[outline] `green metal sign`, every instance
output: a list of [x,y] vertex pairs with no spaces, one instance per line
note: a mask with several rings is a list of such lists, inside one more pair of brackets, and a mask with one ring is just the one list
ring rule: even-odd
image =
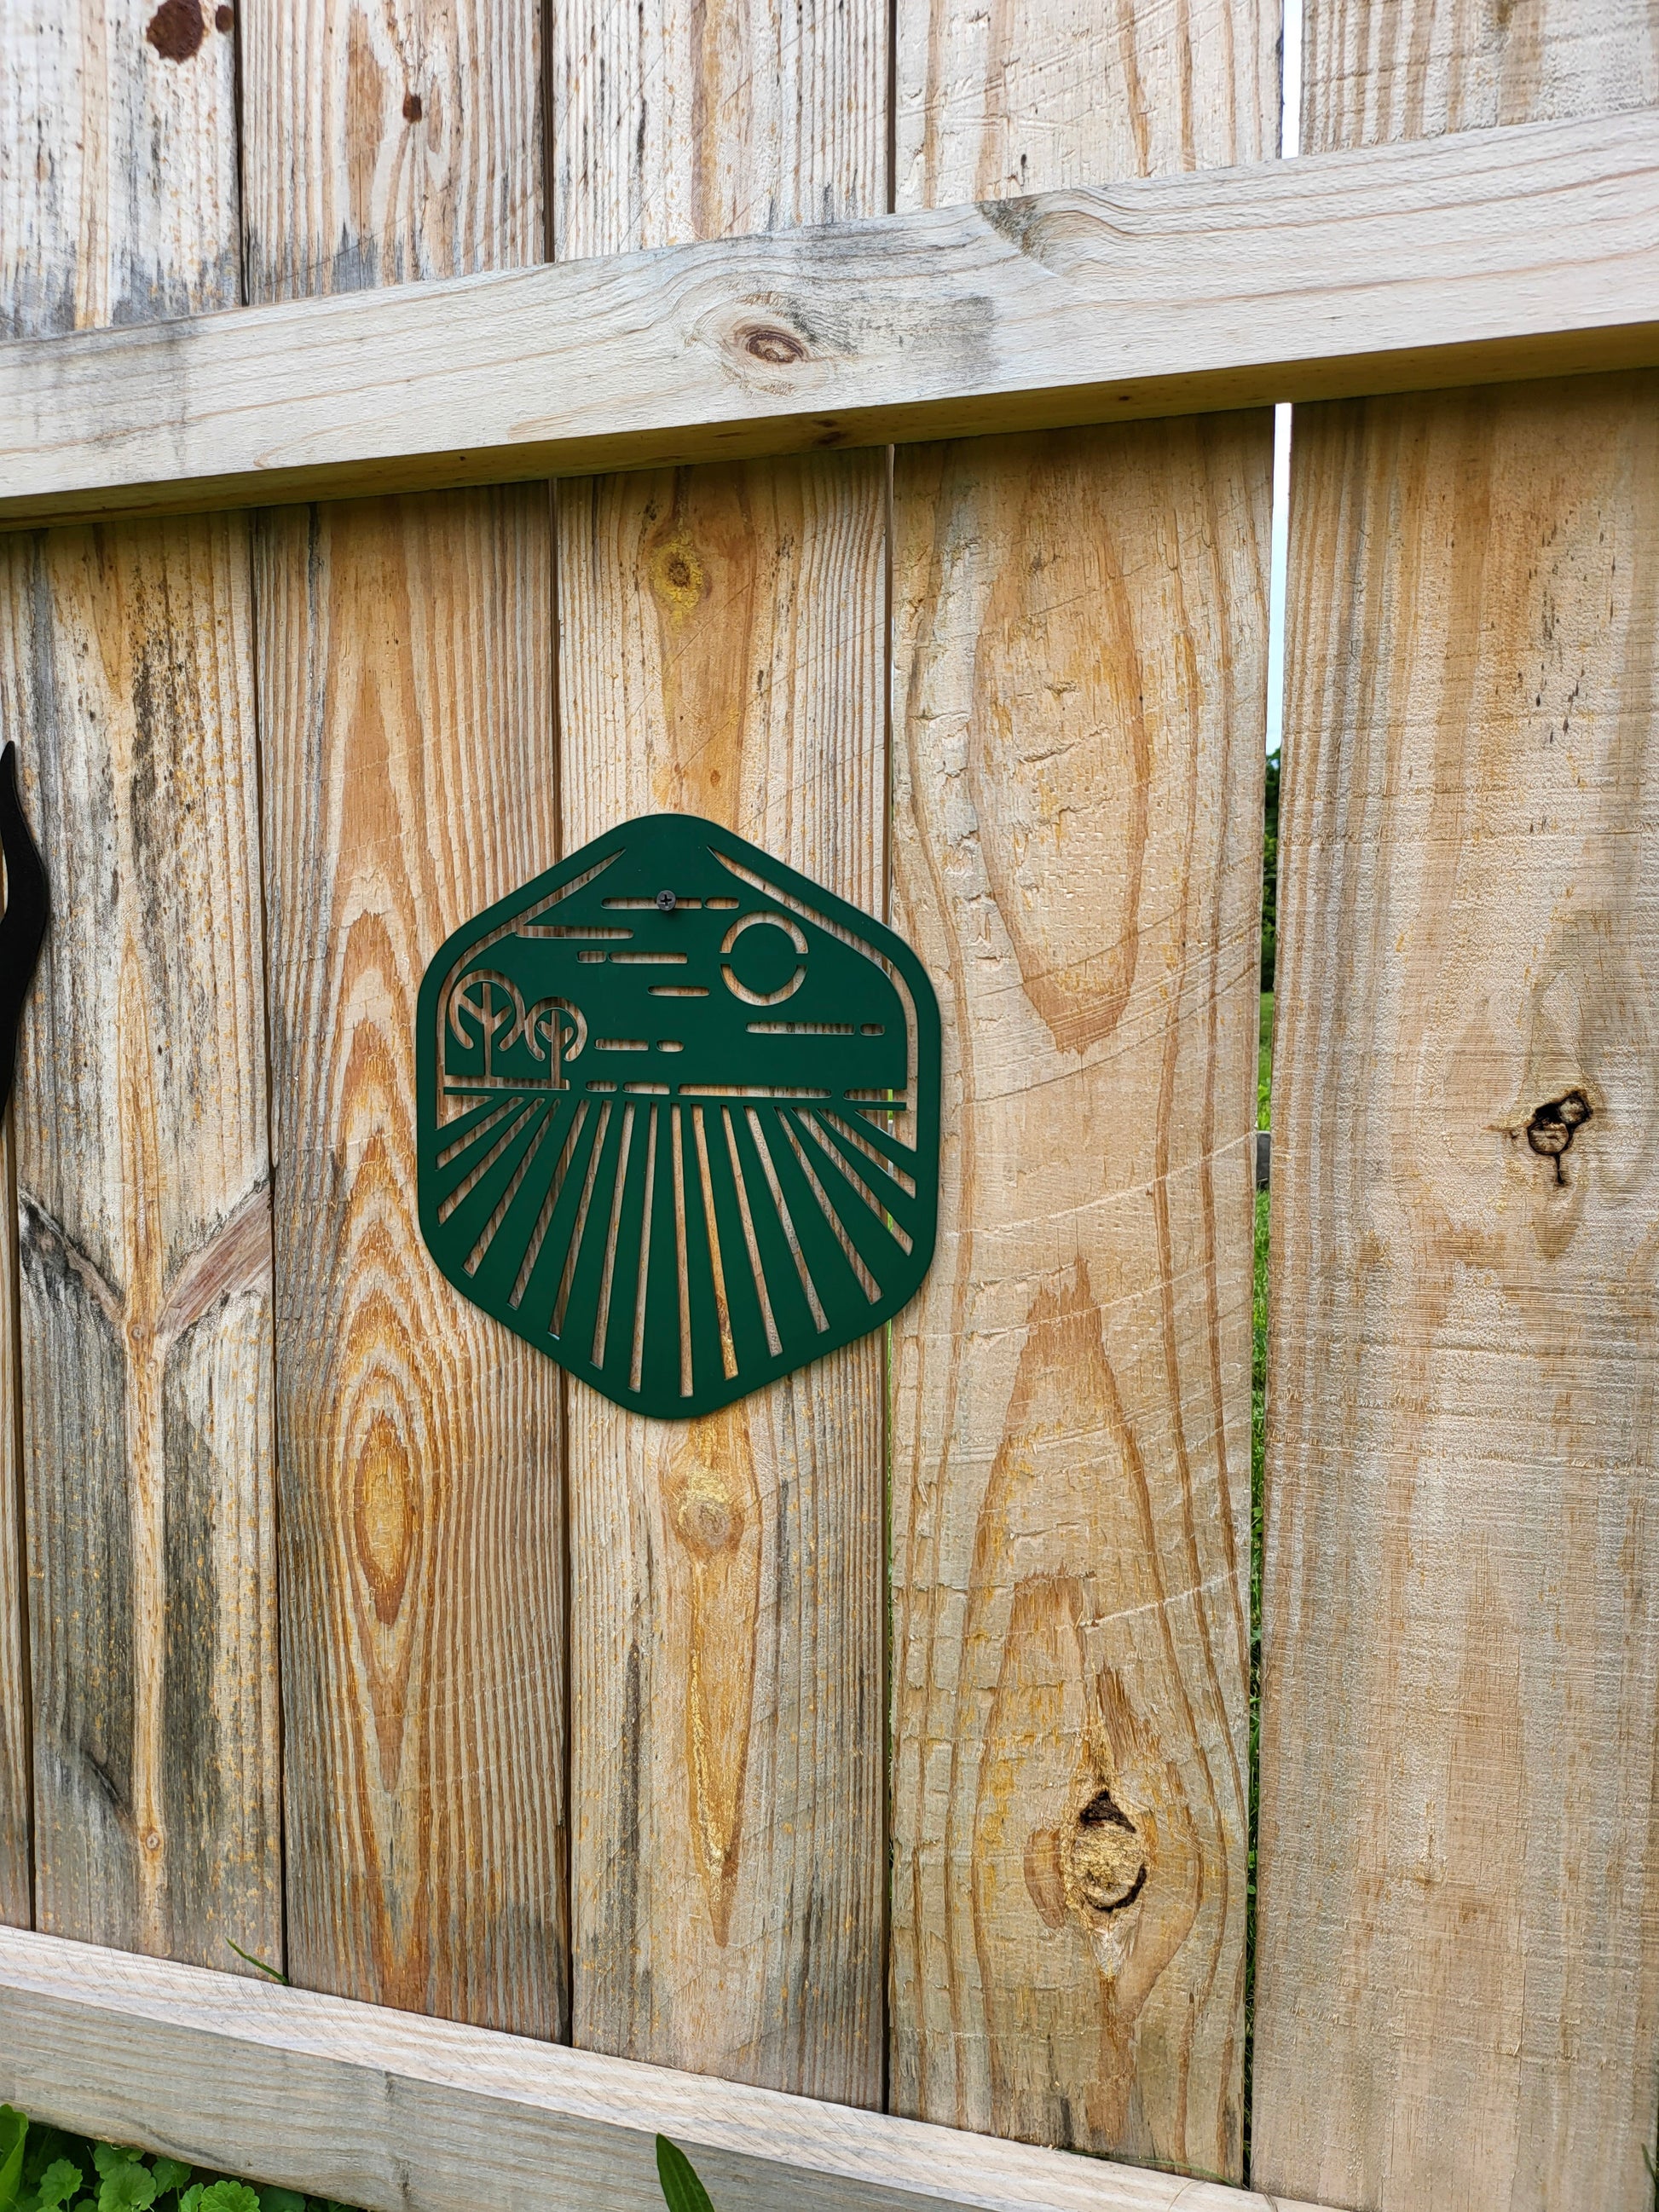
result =
[[659,1418],[684,1418],[715,1408],[878,1327],[915,1294],[933,1255],[937,1199],[940,1053],[938,1006],[922,965],[893,932],[738,837],[696,817],[656,814],[623,824],[479,915],[443,945],[422,984],[417,1045],[419,1200],[422,1233],[443,1274],[468,1297],[617,1402]]

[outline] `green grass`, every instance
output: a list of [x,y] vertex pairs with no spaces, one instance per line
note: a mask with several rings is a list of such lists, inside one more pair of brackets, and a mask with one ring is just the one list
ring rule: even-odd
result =
[[[1269,1190],[1255,1193],[1251,1455],[1250,1663],[1249,1697],[1249,1766],[1250,1793],[1247,1884],[1243,2142],[1245,2177],[1249,2179],[1253,2055],[1256,1909],[1257,1826],[1266,1392],[1268,1308]],[[1258,1127],[1267,1127],[1274,1000],[1268,990],[1261,995]]]
[[1272,1067],[1274,1010],[1274,993],[1268,989],[1261,993],[1260,1001],[1258,1085],[1258,1128],[1267,1128],[1269,1125],[1269,1105]]
[[1247,1885],[1243,2139],[1246,2179],[1249,2173],[1249,2118],[1252,2087],[1255,1960],[1257,1838],[1265,1435],[1265,1395],[1267,1328],[1269,1192],[1255,1193],[1253,1320],[1251,1546],[1250,1569],[1250,1668],[1249,1697],[1249,1768],[1250,1789]]

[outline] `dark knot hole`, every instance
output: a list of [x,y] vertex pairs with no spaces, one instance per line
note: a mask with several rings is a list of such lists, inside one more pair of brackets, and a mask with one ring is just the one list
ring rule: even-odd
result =
[[1540,1105],[1528,1121],[1526,1132],[1529,1146],[1534,1153],[1554,1162],[1556,1185],[1564,1186],[1566,1181],[1561,1161],[1570,1149],[1578,1128],[1592,1119],[1593,1110],[1583,1090],[1575,1088],[1559,1097]]

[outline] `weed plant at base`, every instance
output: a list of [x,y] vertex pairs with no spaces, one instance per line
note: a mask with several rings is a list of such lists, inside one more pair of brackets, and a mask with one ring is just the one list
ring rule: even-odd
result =
[[194,2168],[182,2160],[80,2137],[46,2124],[33,2124],[9,2106],[0,2106],[0,2212],[351,2212],[351,2209],[275,2185],[255,2186],[236,2178]]
[[[0,2212],[355,2212],[334,2200],[309,2197],[295,2191],[197,2169],[182,2160],[78,2136],[52,2126],[33,2123],[9,2106],[0,2105]],[[689,2160],[666,2137],[656,2137],[657,2171],[668,2212],[714,2212],[709,2198]]]

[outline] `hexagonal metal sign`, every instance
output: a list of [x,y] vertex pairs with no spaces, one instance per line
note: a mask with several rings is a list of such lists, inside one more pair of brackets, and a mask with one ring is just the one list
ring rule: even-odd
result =
[[938,1006],[921,963],[894,932],[738,837],[696,817],[653,814],[622,825],[477,916],[444,944],[422,983],[416,1036],[420,1224],[438,1267],[464,1295],[616,1402],[660,1419],[711,1411],[878,1328],[915,1296],[932,1261],[937,1216],[940,1053]]

